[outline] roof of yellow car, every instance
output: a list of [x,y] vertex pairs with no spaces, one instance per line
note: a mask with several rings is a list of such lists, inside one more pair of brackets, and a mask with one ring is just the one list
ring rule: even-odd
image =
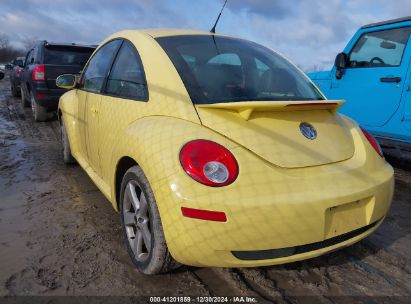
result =
[[[204,31],[189,29],[182,29],[160,28],[153,28],[151,29],[127,29],[114,33],[106,38],[100,45],[99,48],[106,42],[119,37],[127,37],[129,38],[134,37],[139,34],[145,35],[155,39],[155,38],[162,37],[178,36],[185,35],[214,35],[208,31]],[[228,37],[229,35],[219,34],[214,34],[217,36],[223,36]],[[229,36],[229,37],[233,37],[234,36]]]
[[192,29],[180,29],[160,28],[155,28],[151,29],[145,29],[137,30],[137,31],[145,33],[153,37],[153,38],[170,36],[189,35],[212,35],[212,33],[205,31],[196,30]]

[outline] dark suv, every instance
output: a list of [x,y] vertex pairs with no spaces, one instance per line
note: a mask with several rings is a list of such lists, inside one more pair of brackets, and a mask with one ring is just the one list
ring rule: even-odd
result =
[[20,74],[21,98],[23,105],[32,107],[34,118],[37,121],[45,121],[49,116],[49,112],[57,110],[59,98],[66,90],[58,88],[55,83],[56,78],[60,75],[65,74],[79,74],[96,47],[95,45],[87,45],[51,43],[46,41],[40,41],[28,52],[26,56],[23,70]]

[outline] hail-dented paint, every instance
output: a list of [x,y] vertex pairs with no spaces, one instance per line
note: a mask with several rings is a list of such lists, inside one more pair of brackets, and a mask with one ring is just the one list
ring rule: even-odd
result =
[[[393,193],[393,169],[371,147],[356,123],[335,111],[342,102],[321,101],[325,107],[293,107],[288,105],[303,102],[258,102],[241,108],[241,102],[228,111],[224,105],[194,106],[178,73],[169,58],[154,38],[161,36],[186,35],[190,34],[209,35],[209,33],[185,31],[123,31],[109,37],[101,44],[118,37],[126,38],[134,44],[140,55],[144,68],[149,94],[148,103],[73,90],[65,94],[60,101],[60,108],[68,133],[72,154],[117,211],[116,172],[119,161],[125,157],[133,158],[146,174],[158,205],[168,247],[173,257],[181,263],[200,266],[254,266],[284,263],[313,257],[353,243],[365,237],[375,230],[381,222],[369,230],[353,238],[333,246],[284,258],[246,261],[235,258],[230,251],[275,249],[313,243],[342,234],[382,219],[389,209]],[[235,182],[225,187],[209,187],[195,181],[184,172],[179,161],[179,152],[184,144],[195,139],[207,139],[221,144],[232,152],[239,164],[239,174]],[[220,211],[227,215],[227,222],[213,222],[183,217],[181,207]],[[299,121],[308,121],[318,128],[318,140],[310,141],[299,133],[298,126]],[[88,94],[87,105],[78,101],[82,94]]]

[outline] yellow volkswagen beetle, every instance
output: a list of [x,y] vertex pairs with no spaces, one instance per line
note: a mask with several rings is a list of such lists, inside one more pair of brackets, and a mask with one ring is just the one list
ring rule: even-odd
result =
[[181,263],[196,266],[247,267],[286,263],[314,257],[353,244],[370,234],[380,225],[390,206],[393,193],[393,169],[384,159],[376,141],[353,121],[337,112],[343,101],[329,101],[301,71],[276,52],[246,40],[203,32],[171,30],[130,30],[111,35],[97,48],[79,78],[73,75],[62,75],[56,80],[59,87],[74,88],[60,98],[59,110],[65,163],[77,161],[120,214],[128,251],[137,268],[144,273],[153,274],[169,271]]

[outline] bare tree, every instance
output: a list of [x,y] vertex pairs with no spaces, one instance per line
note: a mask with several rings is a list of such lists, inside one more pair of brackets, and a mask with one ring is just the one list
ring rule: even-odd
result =
[[9,40],[9,36],[8,35],[4,33],[0,33],[0,49],[6,49],[8,48],[10,44]]
[[24,51],[15,47],[10,44],[10,40],[8,35],[4,33],[0,33],[0,62],[8,62],[19,56],[23,55]]
[[25,50],[27,51],[33,47],[38,39],[37,37],[25,36],[21,41],[24,47],[24,51]]

